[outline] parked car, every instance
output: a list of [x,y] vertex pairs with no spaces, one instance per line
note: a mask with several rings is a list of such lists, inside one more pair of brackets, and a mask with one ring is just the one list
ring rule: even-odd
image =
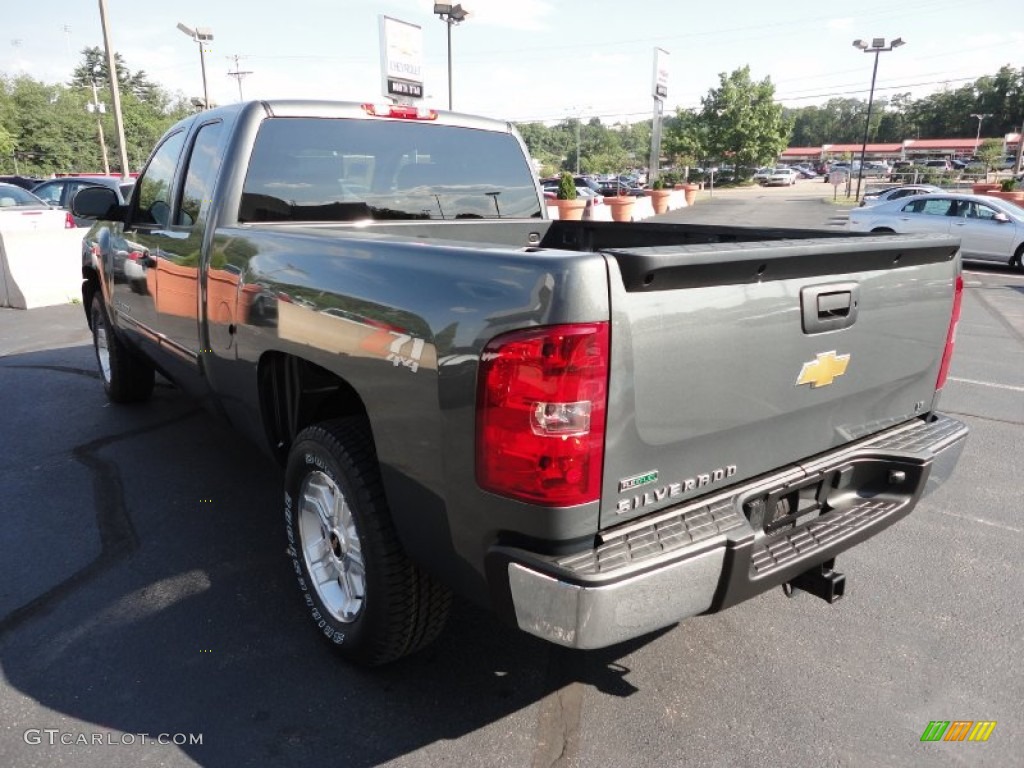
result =
[[74,221],[70,213],[54,209],[43,200],[19,186],[0,182],[0,230],[20,230],[35,229],[40,230],[74,228]]
[[644,191],[642,187],[625,183],[618,179],[614,179],[609,181],[601,182],[599,186],[601,194],[605,196],[619,196],[623,195],[636,197],[644,195]]
[[753,179],[755,182],[762,183],[772,174],[774,168],[768,167],[763,167],[758,169],[757,169],[753,175]]
[[[112,189],[118,194],[119,204],[125,204],[134,186],[134,180],[125,180],[115,177],[93,176],[70,176],[47,180],[33,187],[32,192],[52,206],[70,211],[72,199],[80,190],[91,187],[104,187]],[[82,227],[91,226],[92,220],[79,217],[74,217],[75,226]]]
[[786,167],[777,167],[762,181],[763,185],[768,186],[778,185],[779,186],[791,186],[795,184],[799,175],[794,169]]
[[[589,188],[598,195],[602,194],[601,186],[596,180],[591,177],[584,175],[575,175],[573,179],[577,188],[584,187]],[[541,180],[542,186],[546,188],[553,185],[556,189],[560,181],[560,177],[549,177]]]
[[916,185],[905,185],[893,187],[882,191],[865,194],[860,204],[861,206],[874,205],[906,197],[943,192],[942,188],[934,185],[922,184]]
[[43,180],[39,178],[16,175],[0,175],[0,183],[12,184],[30,191]]
[[796,165],[798,166],[793,166],[801,178],[817,178],[818,174],[810,165]]
[[896,200],[852,210],[849,215],[848,229],[855,232],[890,233],[935,233],[952,235],[960,238],[962,258],[1000,262],[1023,269],[1022,260],[1024,253],[1024,209],[1010,202],[987,196],[966,194],[937,193]]

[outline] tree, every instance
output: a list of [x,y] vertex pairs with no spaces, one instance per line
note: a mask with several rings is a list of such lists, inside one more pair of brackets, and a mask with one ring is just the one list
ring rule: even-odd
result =
[[980,145],[976,153],[978,160],[985,166],[986,174],[1000,166],[1004,155],[1004,150],[1002,142],[997,139],[985,139]]
[[[106,61],[99,48],[87,48],[68,85],[48,84],[26,76],[11,79],[0,74],[0,123],[14,152],[0,150],[0,173],[20,172],[29,175],[45,176],[55,172],[88,172],[102,169],[102,157],[97,135],[97,118],[102,121],[111,157],[117,158],[117,135],[110,110],[99,116],[86,110],[92,99],[92,78],[95,73],[102,98],[110,92]],[[129,168],[123,170],[138,170],[159,138],[173,123],[192,112],[182,95],[172,96],[149,81],[143,72],[133,73],[118,59],[116,64],[120,86]]]
[[708,95],[702,99],[701,119],[707,127],[707,147],[710,155],[735,164],[738,178],[744,175],[744,171],[774,162],[787,145],[790,133],[790,124],[783,118],[783,107],[775,102],[775,89],[768,77],[758,83],[751,80],[749,65],[727,74],[719,74],[720,88],[709,90]]
[[[85,47],[81,53],[84,60],[74,69],[69,87],[90,88],[94,80],[98,88],[109,94],[110,82],[110,75],[105,52],[98,47]],[[155,83],[151,82],[143,69],[133,73],[125,64],[120,53],[115,53],[115,66],[119,83],[139,100],[145,102],[150,101],[156,96],[159,89]]]
[[689,167],[697,165],[706,154],[707,138],[707,129],[696,110],[688,110],[678,107],[674,116],[666,119],[663,128],[663,151],[673,166],[684,166],[688,175]]

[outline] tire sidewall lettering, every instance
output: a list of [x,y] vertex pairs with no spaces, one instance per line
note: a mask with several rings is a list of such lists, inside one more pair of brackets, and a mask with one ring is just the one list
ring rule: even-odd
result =
[[292,563],[302,598],[303,605],[320,632],[335,645],[343,644],[347,634],[335,626],[332,619],[324,612],[314,589],[310,588],[309,576],[306,572],[305,564],[301,555],[301,540],[296,527],[292,487],[301,488],[302,482],[312,469],[319,471],[326,475],[337,485],[341,486],[337,474],[327,461],[318,455],[307,450],[302,453],[302,467],[298,468],[299,474],[297,481],[289,485],[285,493],[285,529],[288,545],[286,552]]

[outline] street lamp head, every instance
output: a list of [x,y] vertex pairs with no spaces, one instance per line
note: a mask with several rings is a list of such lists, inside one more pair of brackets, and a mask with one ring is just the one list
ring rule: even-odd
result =
[[469,13],[459,4],[454,5],[448,4],[434,3],[434,14],[439,16],[439,18],[449,24],[457,24],[462,22],[468,17]]
[[205,27],[197,27],[195,31],[196,33],[196,38],[201,41],[209,41],[215,39],[211,28]]
[[868,46],[866,42],[862,39],[858,39],[853,41],[853,46],[857,48],[862,50],[866,50]]
[[895,38],[891,43],[891,48],[895,49],[905,44],[905,41],[902,40],[902,38]]
[[182,32],[195,40],[196,33],[193,29],[187,26],[182,23],[177,23],[177,28]]
[[871,48],[875,49],[879,49],[884,48],[886,44],[884,38],[873,38],[871,44]]

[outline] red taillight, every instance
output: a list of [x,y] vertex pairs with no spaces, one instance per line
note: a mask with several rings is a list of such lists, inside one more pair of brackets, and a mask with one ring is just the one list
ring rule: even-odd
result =
[[570,506],[599,500],[600,496],[605,430],[609,341],[607,322],[551,326],[510,333],[491,340],[481,356],[477,399],[476,472],[478,484],[484,489],[508,497],[549,506]]
[[935,388],[939,390],[943,388],[946,381],[955,343],[957,328],[961,312],[961,306],[963,287],[963,279],[961,275],[957,275],[955,282],[955,290],[950,322],[947,335],[946,342]]
[[76,226],[74,219],[71,213],[67,211],[65,219],[65,229],[75,228]]
[[397,105],[393,104],[377,105],[370,103],[364,103],[361,108],[370,116],[417,120],[437,120],[437,112],[433,110],[409,105]]

